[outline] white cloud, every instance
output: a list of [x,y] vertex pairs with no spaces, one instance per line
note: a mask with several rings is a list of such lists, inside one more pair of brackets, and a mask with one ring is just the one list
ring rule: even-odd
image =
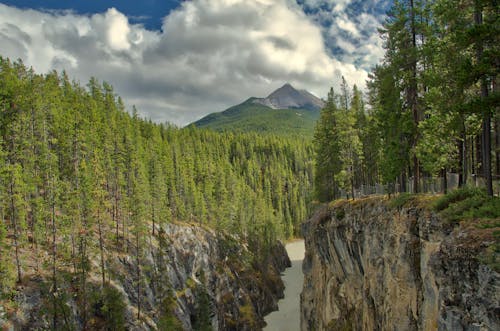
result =
[[338,26],[343,30],[352,34],[353,37],[360,37],[360,33],[355,24],[351,21],[344,15],[340,17],[335,21]]
[[302,2],[304,6],[309,8],[312,9],[322,8],[331,11],[340,13],[344,11],[349,4],[353,2],[353,0],[303,0]]
[[[129,40],[130,26],[129,28],[128,20],[126,16],[119,12],[115,8],[111,8],[105,15],[105,21],[108,21],[107,28],[107,36],[110,46],[115,50],[129,50],[131,46]],[[140,42],[140,36],[143,34],[138,33],[139,38],[137,38]]]
[[333,56],[344,63],[355,63],[357,67],[365,70],[369,70],[375,66],[380,60],[384,53],[383,45],[378,33],[378,29],[385,19],[385,12],[390,2],[389,0],[299,0],[305,11],[309,13],[310,17],[322,27],[322,30],[327,46]]
[[[193,0],[182,4],[163,19],[162,31],[148,31],[141,25],[131,24],[123,14],[113,8],[103,13],[87,16],[66,12],[43,12],[13,8],[0,4],[0,55],[21,59],[39,72],[46,72],[52,69],[65,70],[85,84],[91,76],[110,82],[129,107],[134,103],[141,113],[157,121],[169,121],[183,125],[212,112],[222,110],[251,96],[264,96],[287,81],[323,97],[332,84],[338,84],[339,76],[344,75],[349,82],[363,86],[367,75],[366,71],[332,57],[326,49],[321,27],[303,13],[300,7],[290,0]],[[355,28],[346,21],[343,27],[353,33]],[[353,46],[347,39],[343,46],[352,51]],[[345,0],[337,3],[345,5],[351,1]],[[307,0],[312,4],[319,0]],[[365,54],[370,62],[369,54]]]

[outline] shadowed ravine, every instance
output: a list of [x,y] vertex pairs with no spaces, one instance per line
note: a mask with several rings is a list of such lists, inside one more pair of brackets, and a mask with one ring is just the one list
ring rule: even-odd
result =
[[300,330],[300,295],[303,285],[303,279],[302,264],[305,249],[303,240],[292,242],[286,245],[287,252],[292,263],[292,267],[285,270],[282,278],[285,285],[284,299],[280,300],[278,304],[279,310],[272,313],[265,317],[267,325],[263,330],[274,331],[291,331]]

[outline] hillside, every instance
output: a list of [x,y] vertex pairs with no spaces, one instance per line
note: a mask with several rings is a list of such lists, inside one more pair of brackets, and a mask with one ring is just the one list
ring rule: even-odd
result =
[[136,113],[128,114],[110,85],[91,79],[86,88],[55,72],[40,76],[17,62],[13,63],[0,57],[0,216],[0,329],[107,330],[164,330],[193,329],[256,330],[263,324],[262,316],[273,309],[282,289],[279,273],[287,263],[284,250],[277,254],[278,240],[298,235],[298,225],[308,214],[307,203],[312,183],[312,145],[305,140],[245,133],[238,134],[210,132],[206,130],[180,129],[140,119]]
[[306,91],[298,91],[289,84],[285,84],[284,86],[275,91],[265,98],[258,98],[252,97],[240,104],[229,108],[222,112],[210,114],[192,124],[199,128],[208,128],[217,131],[228,131],[270,133],[281,135],[306,136],[312,137],[314,129],[315,123],[319,117],[319,111],[323,105],[323,101]]

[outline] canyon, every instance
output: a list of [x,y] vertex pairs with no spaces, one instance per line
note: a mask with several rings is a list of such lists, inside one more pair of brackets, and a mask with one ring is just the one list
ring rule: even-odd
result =
[[301,330],[500,330],[500,289],[499,274],[485,262],[490,248],[495,242],[492,229],[466,224],[456,225],[443,222],[429,207],[425,198],[395,207],[382,197],[373,197],[352,202],[342,201],[329,204],[316,212],[315,216],[303,225],[306,249],[306,254],[303,266],[305,280],[301,300]]
[[[277,243],[267,261],[258,263],[244,242],[239,238],[197,225],[184,223],[167,223],[157,229],[157,234],[149,244],[150,250],[141,262],[142,279],[141,290],[138,296],[136,278],[138,265],[132,250],[129,254],[109,254],[105,265],[113,276],[105,287],[105,291],[110,288],[118,302],[113,305],[123,308],[124,328],[132,330],[165,330],[176,329],[189,330],[205,328],[216,330],[255,330],[264,327],[264,316],[277,308],[277,301],[283,297],[284,285],[279,276],[282,271],[291,264],[283,245]],[[0,310],[0,330],[51,329],[51,314],[47,309],[47,283],[42,276],[33,273],[15,294],[14,300],[18,308],[13,316],[8,317],[7,312]],[[72,280],[60,284],[59,294],[64,296],[62,308],[58,308],[59,314],[64,314],[65,325],[73,325],[78,329],[95,328],[105,328],[99,321],[103,303],[99,301],[87,303],[91,307],[85,327],[82,317],[81,303],[77,302]],[[92,266],[86,286],[89,300],[103,289],[100,285],[99,259],[91,260]]]

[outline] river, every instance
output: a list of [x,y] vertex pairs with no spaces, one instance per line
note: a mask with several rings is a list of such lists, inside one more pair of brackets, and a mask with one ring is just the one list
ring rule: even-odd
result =
[[267,325],[263,330],[270,331],[300,331],[300,295],[302,291],[303,283],[302,260],[303,262],[305,249],[303,240],[287,243],[286,249],[292,263],[292,267],[286,269],[282,277],[283,281],[285,285],[284,298],[278,302],[278,311],[273,312],[265,317]]

